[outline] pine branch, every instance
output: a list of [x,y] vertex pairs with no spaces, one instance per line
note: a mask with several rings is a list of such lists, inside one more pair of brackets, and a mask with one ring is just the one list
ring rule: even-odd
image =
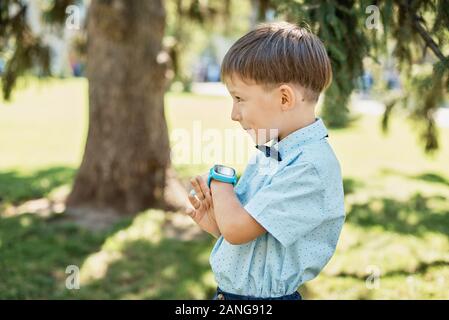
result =
[[421,18],[417,15],[413,13],[413,25],[414,27],[421,37],[425,42],[427,47],[429,47],[434,53],[441,61],[446,61],[447,59],[441,51],[436,43],[420,23]]

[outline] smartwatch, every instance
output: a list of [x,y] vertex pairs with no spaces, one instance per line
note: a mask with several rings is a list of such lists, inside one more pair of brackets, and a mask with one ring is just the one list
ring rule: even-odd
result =
[[212,179],[223,182],[232,184],[234,187],[237,181],[236,171],[232,168],[227,166],[221,165],[215,165],[210,169],[207,184],[209,188],[211,183]]

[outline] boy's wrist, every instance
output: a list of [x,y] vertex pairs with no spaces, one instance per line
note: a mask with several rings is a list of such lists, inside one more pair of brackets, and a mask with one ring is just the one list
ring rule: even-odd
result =
[[230,189],[228,190],[233,190],[234,186],[232,184],[212,179],[210,184],[210,188],[212,193],[217,191]]

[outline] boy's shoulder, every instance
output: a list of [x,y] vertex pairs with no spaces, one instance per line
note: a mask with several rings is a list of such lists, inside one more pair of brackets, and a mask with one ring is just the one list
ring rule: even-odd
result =
[[331,176],[341,177],[341,167],[339,162],[331,146],[326,139],[321,139],[323,140],[313,142],[305,145],[301,147],[301,151],[298,155],[290,165],[298,166],[302,166],[307,165],[312,166],[316,171],[319,177],[324,180],[328,179]]

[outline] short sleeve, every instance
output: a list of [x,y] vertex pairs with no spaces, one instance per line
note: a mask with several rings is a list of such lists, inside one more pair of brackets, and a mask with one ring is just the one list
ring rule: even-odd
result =
[[311,232],[326,220],[324,204],[324,191],[322,183],[318,174],[313,164],[306,162],[300,162],[288,166],[274,175],[270,183],[259,190],[249,201],[244,207],[246,211],[285,247],[292,245],[295,241]]

